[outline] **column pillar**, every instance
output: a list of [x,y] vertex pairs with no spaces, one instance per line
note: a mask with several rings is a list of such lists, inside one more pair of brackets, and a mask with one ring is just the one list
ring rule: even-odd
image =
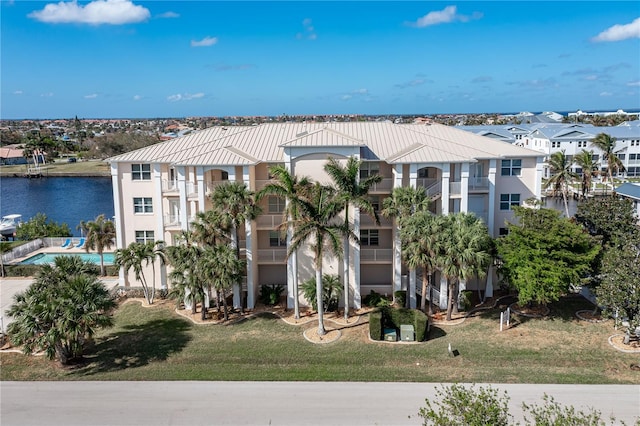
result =
[[447,215],[449,214],[450,192],[450,163],[445,163],[447,164],[443,164],[442,173],[442,190],[441,194],[442,214]]
[[489,162],[488,180],[489,188],[489,193],[487,219],[487,225],[489,233],[492,237],[496,237],[495,228],[496,197],[496,178],[497,160],[492,158]]
[[461,195],[460,208],[460,212],[468,212],[469,196],[469,170],[470,166],[469,163],[463,163],[461,169]]

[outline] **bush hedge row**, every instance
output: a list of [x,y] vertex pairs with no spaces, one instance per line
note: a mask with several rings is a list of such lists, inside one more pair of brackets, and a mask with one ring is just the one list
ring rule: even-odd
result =
[[414,309],[385,307],[382,307],[370,313],[369,318],[369,327],[370,337],[374,340],[383,340],[383,331],[385,328],[400,329],[400,325],[413,325],[414,327],[416,341],[423,341],[427,339],[428,335],[429,318],[422,311]]

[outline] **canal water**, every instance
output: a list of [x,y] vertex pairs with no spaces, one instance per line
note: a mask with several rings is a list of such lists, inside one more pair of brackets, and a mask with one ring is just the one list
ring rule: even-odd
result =
[[38,213],[45,213],[47,218],[58,223],[67,223],[74,236],[80,236],[80,231],[76,229],[80,222],[94,220],[99,214],[104,214],[106,218],[111,219],[114,215],[114,209],[111,177],[47,177],[32,179],[21,177],[0,177],[0,216],[11,214],[22,214],[22,220],[26,221]]

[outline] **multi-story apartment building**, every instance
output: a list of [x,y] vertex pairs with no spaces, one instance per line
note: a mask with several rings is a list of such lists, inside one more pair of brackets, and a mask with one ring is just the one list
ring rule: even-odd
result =
[[[135,241],[162,240],[172,245],[176,235],[188,229],[196,213],[210,209],[211,202],[208,196],[216,185],[229,181],[244,182],[251,191],[258,191],[268,183],[270,165],[284,165],[291,173],[327,183],[331,181],[323,170],[328,157],[345,160],[352,156],[362,160],[361,177],[379,173],[384,179],[369,192],[372,202],[378,209],[396,186],[424,187],[431,199],[433,213],[472,212],[484,220],[493,236],[504,233],[505,221],[512,217],[511,206],[523,204],[530,197],[540,197],[543,157],[542,153],[444,125],[407,125],[379,122],[279,123],[239,127],[214,127],[118,156],[109,159],[113,183],[118,249]],[[392,220],[382,219],[379,225],[356,209],[350,209],[355,231],[360,237],[360,245],[352,243],[350,247],[351,306],[360,307],[360,298],[371,290],[387,295],[407,285],[411,305],[415,306],[416,276],[403,265],[396,227]],[[286,284],[288,289],[288,305],[293,306],[293,273],[297,269],[300,282],[314,275],[312,252],[303,250],[297,255],[297,268],[293,264],[293,257],[287,257],[287,244],[276,228],[281,223],[285,200],[270,197],[262,201],[263,214],[243,228],[240,245],[247,262],[246,281],[246,301],[249,308],[253,308],[261,284]],[[324,262],[325,272],[342,275],[342,262],[328,254]],[[485,280],[466,283],[468,289],[479,288],[490,297],[492,293],[492,274]],[[440,283],[440,305],[446,305],[447,283],[436,276]],[[130,280],[121,270],[122,284]],[[234,294],[234,303],[239,304],[239,294]]]
[[[593,151],[593,158],[604,176],[607,169],[607,162],[603,157],[603,152],[590,142],[600,133],[605,133],[616,139],[616,154],[620,159],[625,167],[625,171],[619,171],[616,175],[620,177],[640,177],[640,121],[635,120],[616,126],[603,127],[577,123],[544,123],[492,126],[462,126],[463,129],[498,140],[509,141],[517,145],[544,153],[545,156],[564,150],[570,160],[582,150]],[[575,163],[572,168],[576,173],[581,173],[581,169]],[[544,177],[549,177],[549,170],[545,163],[544,170]]]

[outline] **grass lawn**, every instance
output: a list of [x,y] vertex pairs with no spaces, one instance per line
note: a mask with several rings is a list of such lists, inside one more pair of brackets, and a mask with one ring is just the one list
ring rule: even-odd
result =
[[[145,309],[137,303],[126,303],[116,312],[116,327],[101,332],[87,352],[87,364],[70,369],[63,369],[42,357],[30,357],[13,353],[0,353],[0,379],[5,380],[149,380],[390,381],[540,383],[640,383],[640,373],[630,370],[629,365],[638,361],[639,354],[627,354],[614,350],[606,341],[614,332],[612,322],[592,323],[578,320],[574,315],[577,310],[590,309],[592,305],[580,298],[570,297],[551,306],[551,314],[546,319],[514,318],[515,327],[499,333],[499,315],[504,306],[472,316],[460,325],[432,326],[430,341],[420,344],[390,344],[368,341],[368,323],[344,330],[339,341],[323,345],[310,344],[302,337],[303,327],[289,325],[267,313],[232,325],[196,325],[177,315],[170,304]],[[448,357],[448,343],[461,354],[456,357]]]
[[[103,161],[97,160],[83,161],[79,161],[75,163],[69,163],[63,160],[60,160],[54,163],[50,163],[43,167],[43,174],[50,176],[110,176],[109,164]],[[0,167],[0,176],[12,176],[16,174],[20,175],[26,172],[27,165],[4,165]]]

